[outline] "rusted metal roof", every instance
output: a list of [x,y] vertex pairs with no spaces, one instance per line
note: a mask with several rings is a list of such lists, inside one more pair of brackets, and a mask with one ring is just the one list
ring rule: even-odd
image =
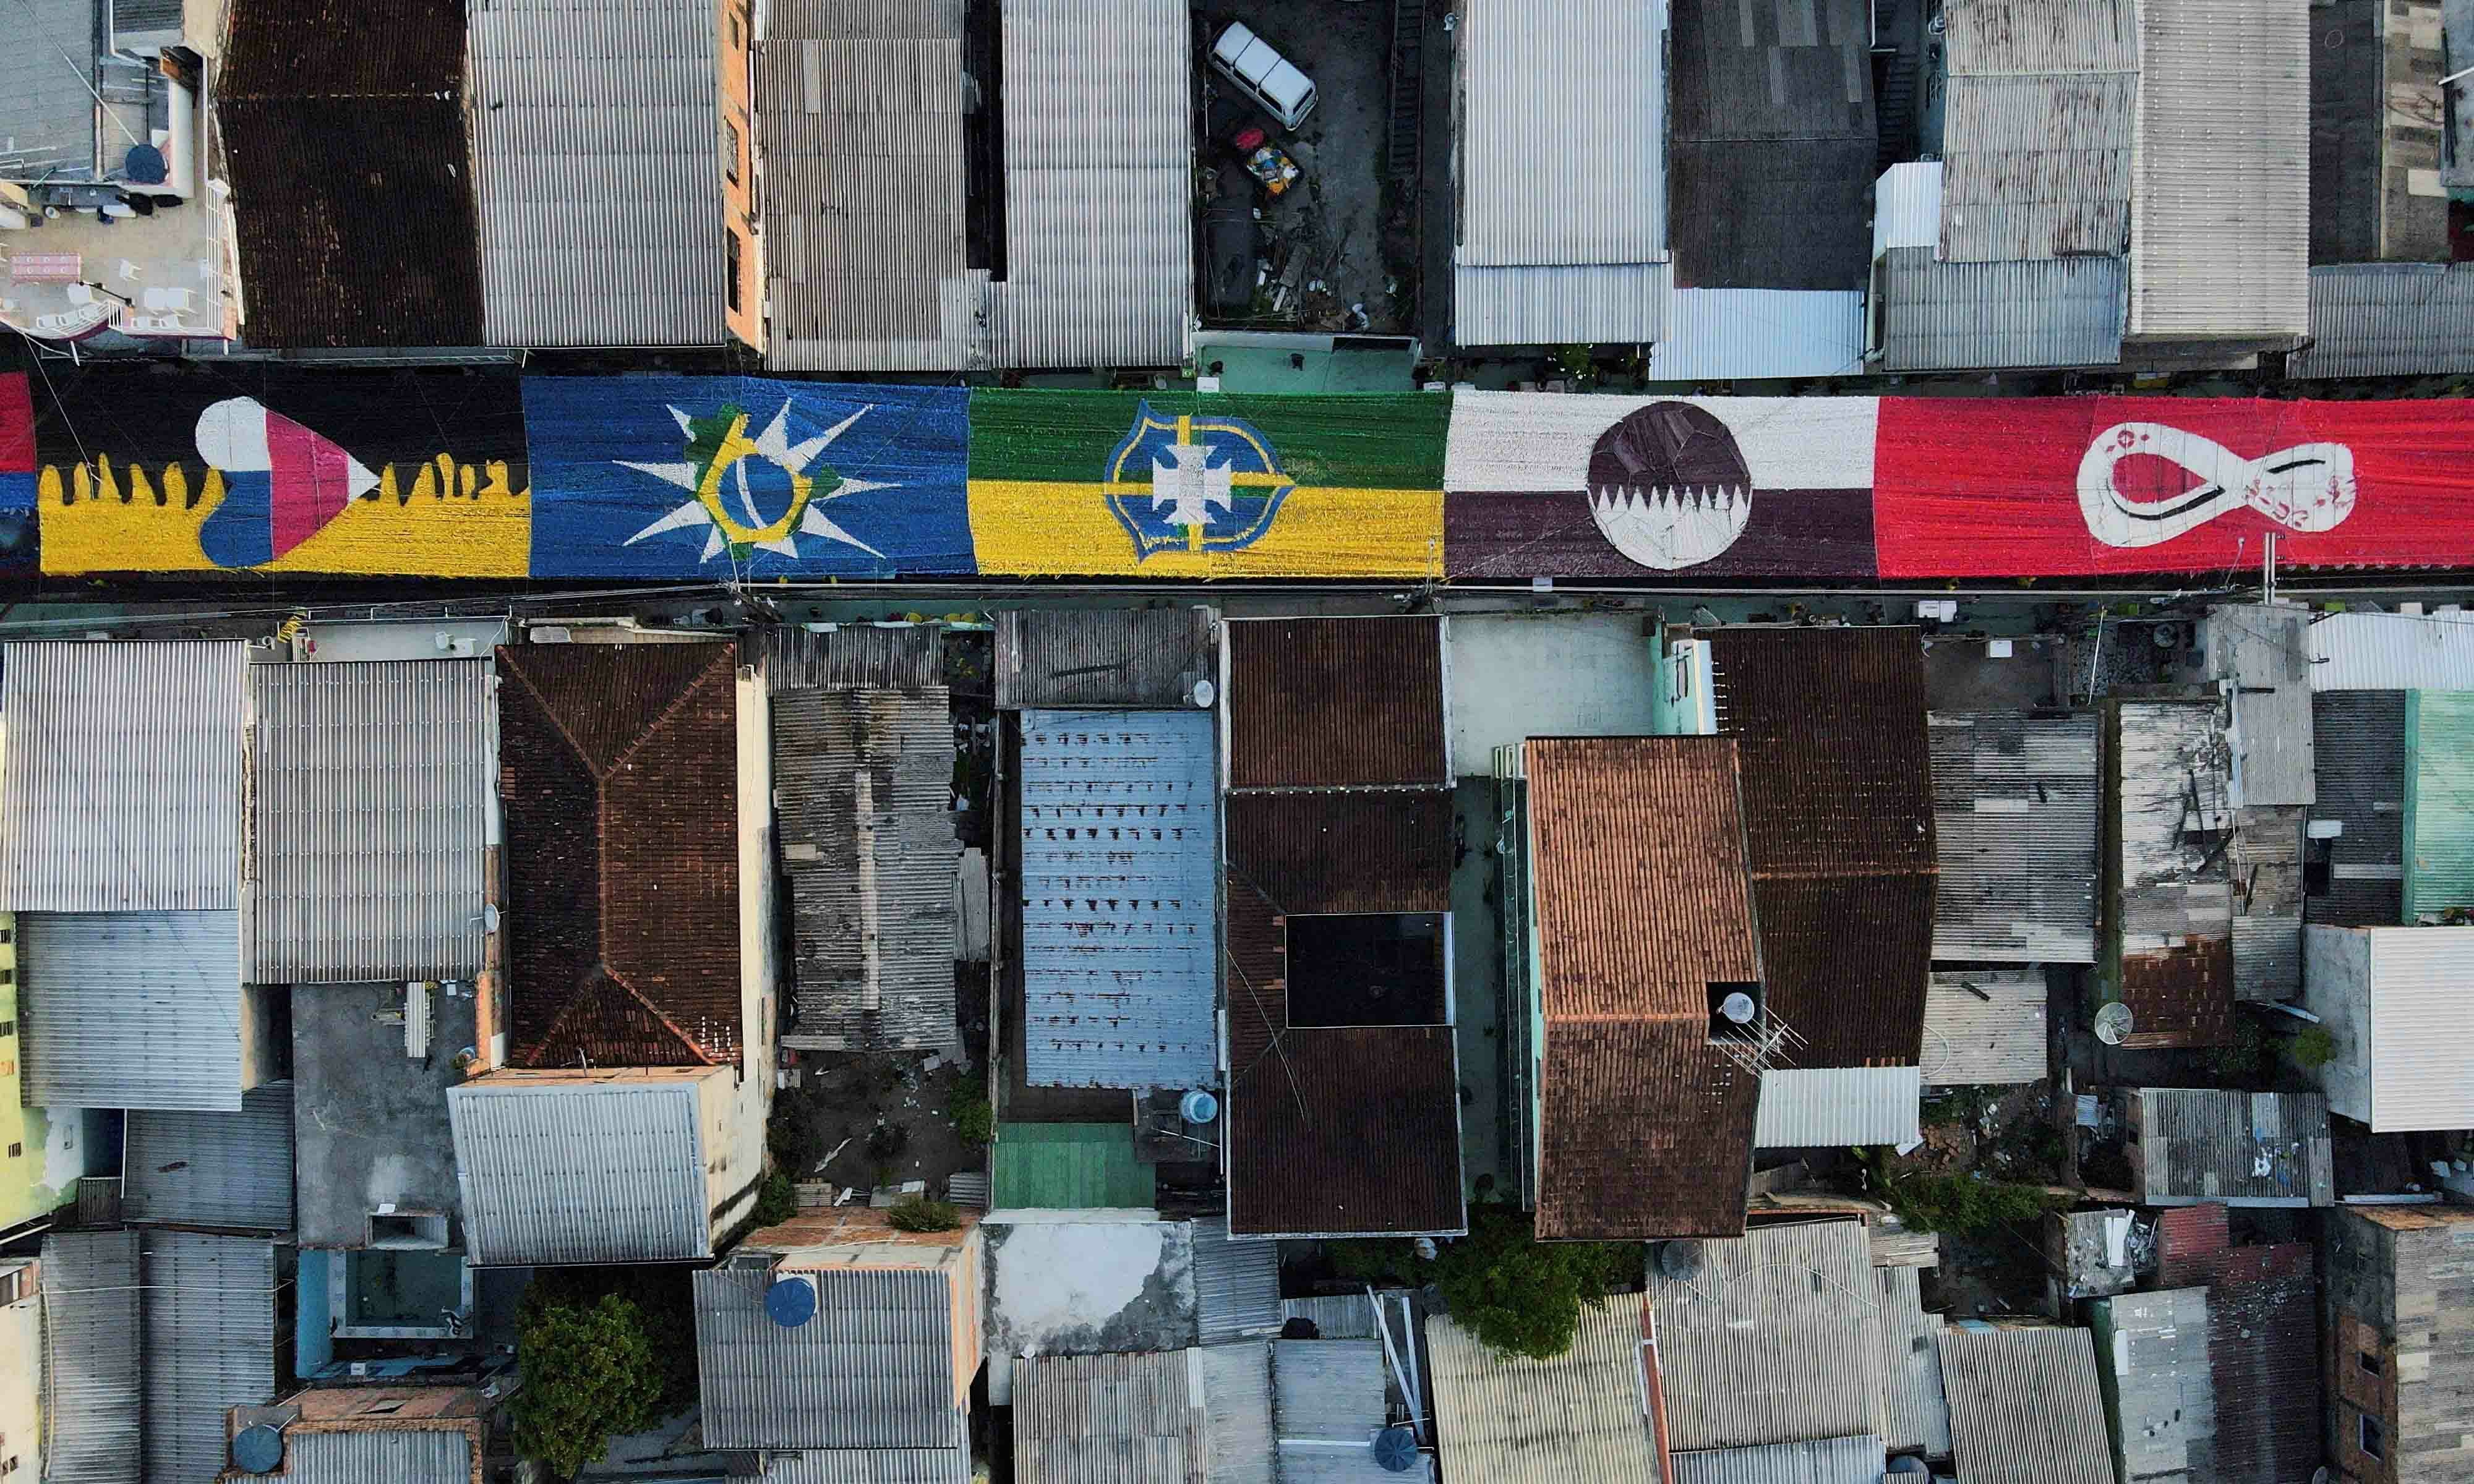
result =
[[1933,953],[1936,960],[2016,963],[2092,963],[2095,957],[2096,875],[2098,827],[2098,719],[2089,713],[2036,718],[2014,712],[1933,712],[1928,727],[1940,879],[1936,898]]
[[2130,1007],[2133,1028],[2121,1043],[2134,1049],[2221,1046],[2233,1042],[2234,990],[2233,950],[2230,938],[2194,939],[2178,946],[2122,959],[2121,1000]]
[[1753,912],[1736,742],[1731,737],[1535,738],[1526,745],[1532,888],[1541,973],[1538,993],[1546,1029],[1540,1098],[1539,1233],[1542,1236],[1601,1238],[1731,1235],[1741,1232],[1759,1076],[1710,1041],[1710,985],[1758,985],[1763,966]]
[[1452,780],[1446,755],[1442,620],[1424,617],[1238,620],[1226,624],[1231,787],[1237,787],[1450,786]]
[[1948,86],[1941,253],[1956,263],[2122,254],[2127,248],[2130,227],[2131,151],[2139,80],[2138,12],[2130,0],[2033,0],[2021,4],[1960,0],[1947,8]]
[[1288,1029],[1243,1073],[1232,1071],[1227,1109],[1229,1231],[1237,1235],[1450,1233],[1467,1230],[1460,1153],[1459,1084],[1454,1031],[1445,1025]]
[[722,1063],[737,1057],[741,1037],[736,685],[737,647],[726,643],[501,646],[500,777],[513,1061],[519,1066],[619,1065],[691,1065]]
[[1388,791],[1234,794],[1225,797],[1229,858],[1235,870],[1285,913],[1448,912],[1455,822],[1452,796],[1444,791]]
[[2228,1256],[2223,1277],[2209,1290],[2210,1355],[2216,1397],[2215,1460],[2219,1479],[2307,1479],[2321,1460],[2320,1360],[2312,1248],[2307,1243],[2240,1249]]
[[2234,986],[2228,835],[2234,822],[2228,796],[2231,754],[2215,699],[2124,701],[2110,706],[2109,787],[2119,820],[2108,868],[2110,954],[2118,961],[2119,995],[2132,1010],[2131,1035],[2123,1043],[2135,1047],[2219,1045],[2230,1041]]
[[854,624],[757,630],[748,639],[749,654],[763,672],[770,692],[876,688],[916,694],[942,683],[940,628],[927,624]]
[[1195,681],[1218,682],[1211,610],[1200,605],[1175,608],[1006,610],[995,615],[995,695],[998,707],[1174,707],[1191,705]]

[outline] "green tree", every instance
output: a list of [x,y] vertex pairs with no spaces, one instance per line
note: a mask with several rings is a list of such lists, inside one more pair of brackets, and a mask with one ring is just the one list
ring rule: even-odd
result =
[[589,1307],[554,1302],[528,1303],[519,1324],[519,1349],[523,1382],[511,1402],[516,1448],[564,1479],[604,1456],[610,1437],[649,1428],[661,1420],[664,1371],[638,1305],[615,1294],[606,1294]]
[[1497,1352],[1544,1359],[1565,1353],[1575,1340],[1582,1305],[1597,1308],[1617,1285],[1641,1281],[1643,1249],[1637,1244],[1542,1243],[1535,1240],[1531,1217],[1508,1207],[1472,1207],[1470,1234],[1443,1244],[1433,1263],[1418,1262],[1408,1241],[1333,1242],[1328,1251],[1342,1277],[1364,1280],[1430,1281],[1440,1289],[1454,1320]]
[[760,1187],[754,1208],[753,1218],[756,1227],[767,1227],[779,1225],[795,1217],[799,1209],[792,1181],[787,1173],[777,1169],[765,1177]]
[[2311,1025],[2297,1032],[2286,1044],[2286,1053],[2295,1065],[2305,1070],[2317,1070],[2335,1058],[2337,1046],[2333,1034],[2322,1026]]

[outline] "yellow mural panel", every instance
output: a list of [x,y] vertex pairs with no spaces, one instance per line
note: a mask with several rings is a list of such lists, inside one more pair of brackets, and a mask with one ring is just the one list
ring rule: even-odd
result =
[[1018,576],[1135,576],[1167,580],[1272,579],[1285,578],[1440,579],[1443,572],[1443,496],[1441,491],[1298,487],[1288,493],[1266,531],[1249,544],[1235,550],[1169,549],[1140,554],[1108,500],[1127,491],[1096,482],[974,480],[969,481],[970,518],[981,573]]

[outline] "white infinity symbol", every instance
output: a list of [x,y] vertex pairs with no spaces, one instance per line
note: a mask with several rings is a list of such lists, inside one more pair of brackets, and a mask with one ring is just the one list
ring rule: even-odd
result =
[[[2123,422],[2106,429],[2093,441],[2082,459],[2077,481],[2079,503],[2089,531],[2099,540],[2116,547],[2145,547],[2170,540],[2244,505],[2298,533],[2330,531],[2351,515],[2357,493],[2351,447],[2336,443],[2306,443],[2249,461],[2203,436],[2157,422]],[[2176,464],[2202,481],[2197,487],[2164,500],[2132,500],[2113,483],[2116,465],[2132,456],[2153,456]]]

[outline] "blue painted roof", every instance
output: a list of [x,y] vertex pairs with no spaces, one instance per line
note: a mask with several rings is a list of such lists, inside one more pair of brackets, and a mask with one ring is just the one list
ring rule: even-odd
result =
[[1206,711],[1031,711],[1024,712],[1020,784],[1027,1078],[1034,1086],[1183,1088],[1208,1084],[1215,1074],[1216,875],[1219,857],[1213,717]]

